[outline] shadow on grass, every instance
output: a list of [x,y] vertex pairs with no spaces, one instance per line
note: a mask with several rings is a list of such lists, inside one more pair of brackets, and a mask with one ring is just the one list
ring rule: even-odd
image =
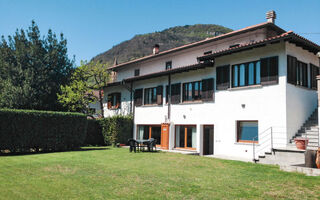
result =
[[69,152],[86,151],[103,150],[108,150],[111,148],[105,147],[81,147],[79,148],[78,148],[70,150],[52,151],[43,151],[35,152],[37,151],[23,152],[0,152],[0,157],[3,156],[13,156],[30,155],[43,154],[58,153]]

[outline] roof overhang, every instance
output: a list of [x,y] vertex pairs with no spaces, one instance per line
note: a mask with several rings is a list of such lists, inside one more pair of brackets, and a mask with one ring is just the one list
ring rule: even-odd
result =
[[281,41],[287,41],[301,47],[306,50],[315,54],[317,54],[320,50],[320,46],[296,34],[291,31],[281,34],[281,35],[269,38],[259,41],[246,44],[240,45],[236,47],[225,49],[218,51],[212,53],[208,55],[199,57],[196,59],[201,62],[209,60],[211,60],[218,57],[227,55],[243,51],[250,50],[254,48],[264,47],[268,44],[273,44],[278,43]]
[[159,77],[174,74],[196,70],[214,66],[214,62],[212,59],[209,63],[208,61],[204,62],[195,64],[181,67],[175,68],[169,70],[158,72],[148,74],[130,78],[124,79],[123,83],[128,83],[136,81],[144,80]]

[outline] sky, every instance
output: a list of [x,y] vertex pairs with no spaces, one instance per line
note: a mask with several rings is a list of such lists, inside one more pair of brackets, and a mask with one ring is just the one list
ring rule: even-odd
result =
[[31,25],[31,21],[35,20],[39,27],[42,35],[47,33],[48,29],[52,29],[57,34],[63,33],[68,42],[68,54],[71,59],[74,55],[77,66],[81,60],[91,60],[92,57],[104,52],[123,41],[131,39],[134,35],[160,31],[169,27],[198,24],[218,24],[235,30],[260,23],[266,21],[265,17],[265,13],[270,10],[275,10],[277,15],[276,24],[285,30],[292,30],[320,45],[320,0],[207,0],[132,0],[118,0],[114,1],[110,0],[0,0],[0,35],[8,36],[13,35],[16,29],[26,29]]

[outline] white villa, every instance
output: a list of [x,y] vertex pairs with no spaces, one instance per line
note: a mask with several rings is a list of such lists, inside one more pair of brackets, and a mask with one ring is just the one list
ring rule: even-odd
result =
[[[254,154],[259,155],[269,151],[273,148],[286,148],[304,124],[317,109],[317,86],[316,77],[319,73],[319,58],[317,54],[320,50],[320,46],[290,31],[286,31],[274,24],[276,14],[272,11],[267,13],[267,22],[255,25],[197,42],[164,51],[159,51],[159,45],[156,45],[150,55],[127,62],[118,64],[110,68],[116,75],[115,80],[104,89],[105,98],[104,113],[106,117],[118,114],[134,114],[134,125],[133,138],[138,139],[156,138],[159,146],[163,149],[194,152],[204,155],[210,154],[232,156],[243,158],[252,158]],[[318,146],[318,137],[313,144]]]

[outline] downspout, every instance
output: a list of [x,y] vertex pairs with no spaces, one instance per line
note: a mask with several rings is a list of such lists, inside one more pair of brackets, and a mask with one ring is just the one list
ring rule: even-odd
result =
[[168,92],[167,90],[168,94],[168,122],[172,121],[170,120],[171,118],[171,74],[169,74],[168,77]]

